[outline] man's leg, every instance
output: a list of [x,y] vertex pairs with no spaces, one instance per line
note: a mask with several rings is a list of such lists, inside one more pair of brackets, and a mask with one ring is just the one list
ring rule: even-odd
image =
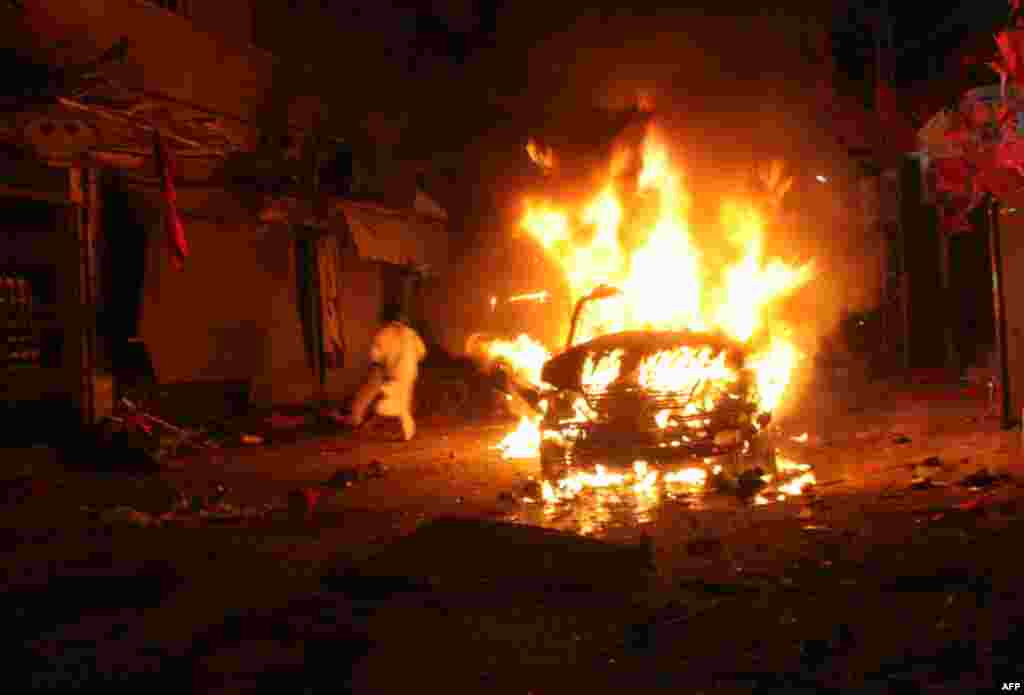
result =
[[406,442],[407,441],[411,440],[415,434],[416,430],[415,421],[410,413],[406,412],[401,415],[400,418],[403,436]]
[[363,424],[370,407],[380,394],[384,382],[382,370],[376,365],[371,367],[371,371],[366,381],[357,392],[353,400],[351,412],[347,422],[353,426],[358,427]]

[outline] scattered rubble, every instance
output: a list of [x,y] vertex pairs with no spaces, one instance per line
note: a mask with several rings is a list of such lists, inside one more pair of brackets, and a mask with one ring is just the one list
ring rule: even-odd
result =
[[764,480],[764,471],[758,467],[753,469],[744,471],[739,477],[736,484],[736,492],[741,499],[751,499],[758,493],[768,485]]
[[376,479],[383,478],[387,471],[386,466],[380,461],[375,459],[367,466],[366,473],[368,479]]
[[309,424],[309,418],[304,415],[291,416],[275,413],[264,421],[272,428],[275,429],[295,429]]
[[982,468],[974,473],[967,476],[960,481],[958,485],[974,490],[993,487],[1001,483],[1008,482],[1012,480],[1011,476],[1007,474],[994,475],[989,472],[987,468]]
[[360,468],[352,467],[345,467],[338,470],[326,481],[321,486],[336,490],[350,487],[358,482],[382,478],[386,475],[387,467],[380,461],[375,459],[369,464]]
[[306,521],[311,519],[316,508],[319,500],[323,494],[324,488],[318,486],[314,487],[306,487],[292,491],[288,497],[288,510],[290,518],[295,521],[301,520]]
[[724,549],[721,539],[714,537],[706,537],[692,540],[687,543],[687,550],[689,554],[697,556],[706,556],[719,553]]

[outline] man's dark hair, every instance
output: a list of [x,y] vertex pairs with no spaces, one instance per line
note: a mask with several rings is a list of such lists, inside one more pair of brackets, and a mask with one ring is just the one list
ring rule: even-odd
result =
[[382,305],[379,315],[380,321],[383,323],[394,322],[405,322],[405,318],[404,313],[400,304],[396,302],[389,302]]

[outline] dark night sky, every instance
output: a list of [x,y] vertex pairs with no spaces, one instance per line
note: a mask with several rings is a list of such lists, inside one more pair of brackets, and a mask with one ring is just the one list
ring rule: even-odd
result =
[[[884,13],[888,16],[897,57],[893,64],[897,84],[926,79],[937,67],[936,58],[956,50],[969,36],[996,31],[1007,16],[1007,0],[933,0],[925,4],[893,0],[856,0],[838,3],[812,3],[791,0],[766,8],[763,3],[734,2],[719,10],[717,4],[660,7],[656,4],[634,4],[629,11],[587,9],[586,3],[552,3],[542,10],[533,5],[498,3],[487,0],[442,0],[429,9],[419,9],[409,28],[417,35],[413,48],[421,54],[463,66],[480,59],[496,60],[508,69],[517,53],[523,53],[561,33],[579,40],[579,33],[573,33],[573,26],[588,22],[594,42],[606,41],[596,35],[603,28],[610,29],[609,35],[615,36],[614,26],[642,26],[644,16],[655,20],[645,25],[686,34],[688,26],[696,34],[706,34],[700,25],[705,17],[752,16],[782,13],[823,16],[830,4],[837,61],[847,74],[868,77],[872,72],[874,41],[870,28],[873,20]],[[723,35],[719,48],[721,54],[743,52],[743,45],[731,45]],[[704,37],[701,46],[713,49],[714,41]],[[757,60],[770,63],[772,57],[760,53]]]
[[[498,187],[523,156],[522,145],[527,135],[539,135],[564,150],[578,144],[583,150],[615,131],[615,113],[634,104],[638,89],[654,91],[658,105],[678,115],[678,139],[695,168],[711,172],[758,157],[776,156],[813,163],[838,156],[813,85],[818,76],[809,67],[799,34],[809,32],[801,17],[810,17],[831,31],[836,62],[854,88],[869,94],[874,72],[874,37],[871,26],[882,15],[881,0],[835,3],[789,0],[766,8],[764,3],[736,1],[715,9],[697,6],[615,10],[588,8],[585,3],[559,2],[542,9],[534,3],[498,3],[475,0],[439,0],[426,9],[406,10],[401,32],[391,34],[424,96],[414,99],[407,142],[422,143],[422,150],[463,152],[476,169],[469,177]],[[894,86],[917,88],[928,81],[949,83],[950,56],[967,42],[995,50],[991,36],[1007,21],[1007,0],[937,0],[924,4],[888,0],[895,59],[890,64]],[[979,79],[997,81],[997,76],[981,69]],[[511,179],[506,187],[513,191],[520,181]]]
[[[906,86],[936,76],[943,56],[956,52],[967,42],[977,44],[981,34],[989,37],[1005,24],[1008,14],[1008,3],[1004,0],[933,0],[927,3],[912,3],[889,0],[888,13],[896,59],[891,63],[892,79],[897,86]],[[874,39],[871,33],[872,19],[881,15],[880,6],[884,0],[873,2],[852,2],[847,9],[837,11],[834,27],[837,64],[852,78],[870,78],[873,70]]]

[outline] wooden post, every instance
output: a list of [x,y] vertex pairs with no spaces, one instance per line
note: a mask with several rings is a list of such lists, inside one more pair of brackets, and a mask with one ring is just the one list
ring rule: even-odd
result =
[[96,390],[95,381],[96,359],[96,326],[95,289],[96,275],[95,241],[99,222],[98,207],[98,183],[95,170],[73,166],[69,171],[69,195],[72,205],[75,233],[79,251],[79,273],[77,315],[74,321],[80,340],[79,381],[79,400],[81,423],[86,426],[94,424],[96,420]]
[[1003,429],[1011,429],[1016,421],[1011,412],[1008,353],[1008,342],[1005,309],[1005,295],[1003,283],[1003,275],[1000,233],[998,220],[999,204],[994,198],[990,198],[988,208],[988,219],[990,252],[992,267],[993,303],[994,312],[996,345],[999,357],[1001,400],[1001,424]]

